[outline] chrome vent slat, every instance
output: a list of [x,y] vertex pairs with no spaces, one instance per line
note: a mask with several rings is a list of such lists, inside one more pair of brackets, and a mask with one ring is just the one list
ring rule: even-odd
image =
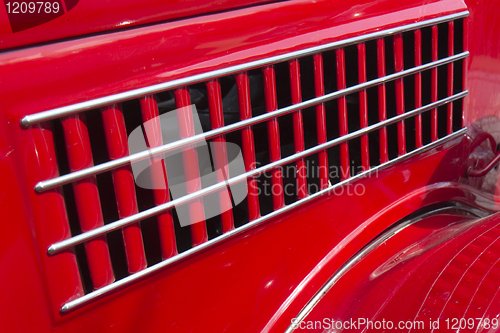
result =
[[230,185],[247,180],[247,178],[253,177],[308,156],[331,147],[338,145],[371,132],[414,116],[462,98],[468,94],[468,90],[420,108],[405,113],[343,136],[298,153],[289,156],[268,164],[264,166],[228,179],[224,182],[213,185],[196,192],[191,193],[180,198],[120,220],[113,222],[71,238],[52,245],[48,250],[48,254],[54,254],[112,231],[127,226],[136,222],[161,213],[176,206],[184,204],[214,192]]

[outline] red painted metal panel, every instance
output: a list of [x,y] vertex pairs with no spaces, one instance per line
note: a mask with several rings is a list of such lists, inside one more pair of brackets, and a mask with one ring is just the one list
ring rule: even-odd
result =
[[[168,327],[177,331],[204,331],[209,326],[212,331],[223,331],[225,327],[231,332],[254,331],[263,331],[266,326],[273,332],[283,332],[290,322],[328,278],[347,260],[376,235],[383,231],[393,222],[413,212],[415,208],[454,198],[462,200],[483,200],[481,196],[477,197],[466,187],[451,183],[442,183],[427,186],[427,179],[433,174],[445,182],[460,177],[459,171],[463,166],[452,167],[450,163],[460,156],[466,145],[459,144],[434,149],[363,180],[366,192],[362,198],[370,200],[370,206],[347,195],[326,196],[303,208],[252,229],[237,237],[231,238],[156,274],[146,280],[93,303],[68,315],[74,325],[84,324],[93,328],[108,323],[114,323],[117,330],[130,329],[130,322],[123,320],[123,314],[133,313],[135,317],[157,319],[141,321],[141,329],[148,331],[158,331]],[[422,176],[403,181],[408,173]],[[165,294],[164,302],[151,301]],[[379,185],[399,183],[399,187],[388,187]],[[204,311],[215,303],[219,305],[210,311]],[[197,314],[197,320],[191,320],[193,312]],[[403,199],[394,202],[395,197]]]
[[[325,95],[324,85],[324,81],[323,58],[322,54],[317,54],[313,56],[314,70],[314,76],[315,92],[316,98]],[[317,139],[319,145],[327,141],[325,107],[324,103],[321,103],[316,106],[316,117]],[[320,189],[323,189],[329,186],[329,176],[328,172],[329,168],[328,163],[328,156],[326,150],[324,150],[318,153],[319,168]]]
[[[420,66],[422,63],[422,53],[421,30],[417,29],[414,33],[414,45],[415,51],[414,55],[415,61],[415,66]],[[418,108],[422,106],[422,80],[421,73],[417,73],[415,76],[415,108]],[[420,114],[415,116],[415,138],[416,148],[422,147],[422,117]]]
[[[84,293],[74,250],[68,250],[56,256],[47,256],[47,249],[54,243],[71,237],[63,190],[59,188],[50,190],[42,196],[34,192],[33,188],[40,179],[49,179],[59,176],[58,163],[54,141],[54,131],[50,123],[41,124],[20,132],[17,140],[11,135],[7,122],[0,121],[0,170],[4,178],[1,187],[2,198],[0,205],[4,230],[1,234],[0,259],[4,272],[0,277],[1,284],[5,286],[3,299],[8,302],[0,305],[3,314],[0,318],[0,326],[7,331],[22,331],[21,326],[31,326],[24,331],[42,330],[55,318],[61,306],[71,297],[81,297]],[[35,320],[24,322],[15,318],[29,313]],[[26,217],[21,213],[26,211]]]
[[[448,56],[452,56],[454,53],[454,21],[450,21],[448,24]],[[449,96],[453,95],[453,83],[454,77],[453,73],[454,69],[454,64],[450,63],[447,67],[447,95]],[[453,133],[453,103],[448,103],[447,108],[447,134]]]
[[[463,2],[455,0],[442,0],[422,5],[421,0],[411,4],[393,0],[389,2],[369,1],[362,6],[353,6],[351,1],[340,2],[333,7],[329,0],[320,0],[313,3],[309,1],[288,1],[232,12],[204,16],[89,37],[81,40],[72,40],[9,52],[0,53],[0,61],[3,69],[0,74],[1,82],[9,82],[0,92],[3,111],[17,120],[26,115],[87,100],[205,72],[308,47],[343,39],[347,36],[352,36],[409,23],[413,23],[464,10]],[[275,22],[273,30],[269,31],[269,21]],[[169,35],[169,43],[160,42]],[[220,29],[221,25],[232,29]]]
[[[378,77],[382,77],[386,75],[385,62],[385,44],[384,39],[377,39],[377,69]],[[383,84],[378,85],[378,111],[379,121],[387,120],[386,92],[386,88],[385,83],[381,83]],[[379,130],[379,145],[380,163],[384,163],[389,160],[388,155],[387,130],[385,127]]]
[[[403,49],[403,41],[402,34],[397,34],[393,37],[394,47],[395,72],[400,72],[404,70]],[[401,115],[405,112],[404,91],[404,87],[403,78],[395,80],[396,104],[396,111],[397,115]],[[398,155],[400,156],[406,154],[406,146],[405,125],[403,121],[397,123],[398,141]]]
[[[236,78],[238,92],[240,119],[243,120],[248,119],[252,117],[251,110],[251,104],[248,74],[246,72],[237,75]],[[247,172],[255,169],[255,152],[254,137],[252,128],[249,126],[241,130],[242,140],[242,146],[245,169]],[[260,215],[260,211],[258,197],[258,192],[257,183],[254,177],[252,177],[247,179],[247,189],[248,191],[247,198],[249,214],[249,221],[257,219]]]
[[[359,83],[366,82],[367,78],[366,73],[366,47],[364,43],[360,43],[357,47],[358,51],[358,79]],[[364,128],[368,126],[368,112],[367,97],[367,93],[366,89],[359,91],[359,101],[360,123],[360,128]],[[363,170],[367,170],[370,168],[369,151],[369,144],[368,135],[362,135],[361,138],[361,163]]]
[[[103,125],[108,153],[110,160],[117,159],[129,155],[127,135],[123,113],[122,109],[120,104],[114,104],[102,109],[102,115]],[[138,209],[135,188],[134,177],[130,166],[125,166],[112,171],[113,184],[115,193],[119,217],[122,218],[138,213]],[[128,269],[130,273],[134,273],[143,269],[147,266],[141,229],[139,223],[126,227],[122,230],[127,261]]]
[[[289,62],[291,89],[292,104],[296,104],[302,101],[300,74],[300,67],[298,59],[294,59]],[[302,113],[300,109],[292,114],[293,120],[293,129],[295,153],[303,151],[305,147],[304,144],[304,133]],[[307,172],[304,159],[299,159],[296,163],[297,195],[297,199],[304,199],[307,195]]]
[[[369,326],[368,321],[377,327],[393,327],[389,330],[406,331],[459,331],[460,323],[470,331],[480,331],[485,326],[479,324],[479,319],[485,320],[487,328],[500,327],[496,317],[499,310],[498,276],[500,272],[500,215],[496,214],[479,220],[468,215],[449,212],[427,217],[406,227],[366,254],[353,266],[337,279],[334,285],[306,317],[297,331],[324,332],[325,326],[307,329],[306,324],[318,320],[325,324],[324,318],[334,318],[335,322],[350,324],[354,322],[360,331]],[[421,246],[425,244],[424,251],[408,254],[408,250]],[[396,255],[403,259],[396,266],[394,259]],[[458,232],[456,224],[462,225]]]
[[[152,23],[192,16],[262,4],[271,1],[267,0],[231,0],[203,1],[197,0],[193,1],[177,0],[167,2],[160,0],[147,0],[139,2],[132,0],[112,0],[104,2],[96,0],[63,0],[58,2],[62,5],[60,12],[64,10],[64,15],[22,31],[12,32],[7,15],[3,13],[0,22],[0,49],[25,46],[31,44],[51,41],[110,30],[117,30],[125,28],[129,28]],[[75,4],[72,7],[70,1]],[[67,6],[70,10],[66,11]]]
[[[175,101],[178,112],[177,116],[180,136],[184,138],[195,135],[191,102],[188,87],[175,90]],[[203,202],[201,198],[192,201],[188,203],[191,222],[191,233],[192,245],[196,246],[208,240]],[[201,190],[201,184],[197,152],[194,147],[188,148],[182,150],[184,168],[186,177],[186,189],[188,194],[196,191]]]
[[[76,171],[93,166],[93,161],[89,138],[84,116],[79,114],[67,117],[62,120],[63,130],[70,171]],[[80,225],[82,233],[103,225],[103,219],[96,177],[94,176],[73,183],[73,188],[76,206]],[[85,244],[85,247],[89,269],[94,289],[99,289],[113,282],[114,278],[108,247],[105,235],[92,240]]]
[[[431,102],[434,102],[438,100],[438,71],[436,67],[431,70]],[[431,141],[436,141],[438,138],[438,120],[437,109],[433,109],[429,112],[431,112]],[[438,60],[438,28],[435,24],[432,28],[432,61]]]
[[[344,49],[340,49],[336,50],[337,79],[337,90],[346,89],[345,55]],[[338,107],[339,129],[339,136],[341,137],[348,134],[348,129],[347,108],[346,97],[345,96],[338,98]],[[350,177],[350,172],[349,149],[348,142],[340,143],[340,159],[341,181]]]
[[[214,129],[224,126],[224,122],[220,84],[218,80],[208,81],[206,85],[207,87],[211,128]],[[212,140],[215,144],[212,151],[214,158],[214,167],[216,171],[220,170],[223,172],[217,172],[217,182],[223,182],[231,177],[229,173],[227,150],[225,137],[223,135]],[[224,233],[234,229],[234,223],[231,199],[228,195],[227,189],[219,193],[219,199],[221,215],[222,231]]]
[[[162,145],[163,143],[159,113],[155,95],[149,95],[140,99],[142,120],[144,124],[145,138],[148,147],[153,148]],[[152,184],[156,187],[153,190],[153,195],[156,206],[170,201],[170,197],[167,172],[163,158],[152,158],[150,169]],[[162,258],[166,259],[177,254],[175,234],[172,213],[170,210],[157,216],[159,234],[162,254]]]
[[[275,75],[275,71],[273,66],[268,66],[263,69],[264,79],[264,87],[266,110],[268,112],[277,110],[276,82]],[[267,122],[268,128],[268,137],[270,161],[273,162],[281,159],[279,128],[278,119],[275,118]],[[278,168],[270,172],[272,173],[271,185],[273,200],[273,206],[275,210],[284,206],[284,200],[283,185],[281,169]]]

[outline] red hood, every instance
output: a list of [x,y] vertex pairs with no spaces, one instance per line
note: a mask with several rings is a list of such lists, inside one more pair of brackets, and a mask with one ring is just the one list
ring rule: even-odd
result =
[[[51,4],[57,2],[61,5],[58,14],[40,14],[36,17],[24,17],[21,31],[13,32],[19,30],[19,18],[23,14],[14,14],[14,2],[36,3],[38,0],[4,0],[4,5],[0,5],[0,49],[7,49],[83,35],[109,30],[113,30],[163,21],[232,9],[270,2],[270,0],[146,0],[139,1],[135,0],[50,0]],[[13,21],[18,20],[17,28]],[[10,10],[11,14],[6,13]],[[18,11],[22,10],[18,7]]]

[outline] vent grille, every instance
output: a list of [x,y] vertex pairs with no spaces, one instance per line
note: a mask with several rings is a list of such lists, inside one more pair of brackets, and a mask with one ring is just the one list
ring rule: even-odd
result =
[[[23,127],[51,121],[61,177],[41,181],[35,188],[40,193],[62,186],[73,237],[52,245],[48,251],[51,256],[75,247],[86,295],[66,304],[61,311],[68,311],[200,250],[381,168],[462,134],[462,100],[467,93],[463,86],[463,63],[468,54],[463,45],[463,18],[466,12],[283,55],[171,82],[27,116],[22,121]],[[200,179],[204,161],[193,146],[206,140],[224,147],[229,142],[241,147],[245,171],[236,175],[227,174],[228,153],[226,148],[213,149],[209,162],[217,170],[225,170],[214,184],[204,184]],[[181,151],[184,171],[189,179],[183,196],[172,199],[169,191],[170,171],[162,156]],[[152,157],[153,162],[148,170],[152,184],[166,184],[155,189],[146,189],[136,185],[131,163]],[[178,140],[166,143],[162,140],[159,117],[176,109],[189,110],[177,113]],[[154,134],[145,137],[149,150],[130,154],[127,136],[147,121]],[[218,193],[222,214],[205,219],[207,194]],[[236,204],[223,191],[238,183],[246,183],[246,199]],[[181,228],[178,208],[188,206],[193,224]],[[202,132],[197,132],[190,107],[194,103]]]

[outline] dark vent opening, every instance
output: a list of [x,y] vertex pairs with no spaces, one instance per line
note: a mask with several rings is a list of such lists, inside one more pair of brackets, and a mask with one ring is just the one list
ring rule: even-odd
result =
[[443,65],[438,67],[438,99],[442,99],[447,97],[448,96],[447,92],[448,88],[448,82],[447,78],[449,67],[448,65]]
[[337,78],[336,55],[336,50],[331,50],[323,53],[324,78],[325,82],[324,81],[325,94],[328,94],[337,91]]
[[395,82],[393,79],[392,81],[388,81],[386,84],[386,105],[387,119],[389,119],[397,115],[396,108],[396,97]]
[[[298,189],[297,184],[297,180],[296,176],[297,174],[297,170],[296,163],[294,162],[282,166],[283,184],[283,192],[286,206],[290,204],[297,201],[297,191]],[[273,187],[273,191],[277,191]]]
[[337,99],[330,101],[325,103],[325,114],[327,134],[327,141],[329,141],[339,137],[339,128],[338,101]]
[[[403,51],[404,69],[406,70],[415,67],[415,33],[414,31],[411,31],[403,33]],[[406,85],[405,83],[405,87],[406,89]]]
[[75,246],[75,252],[77,261],[77,265],[78,265],[84,293],[87,294],[93,291],[94,289],[92,281],[88,267],[88,263],[85,251],[84,244],[79,244]]
[[157,217],[151,217],[140,222],[144,242],[144,246],[147,263],[148,267],[158,263],[162,260],[161,246],[160,241],[158,227]]
[[351,133],[360,129],[361,127],[360,121],[359,98],[359,93],[355,93],[346,96],[347,112],[348,128],[348,132]]
[[233,208],[233,216],[234,224],[235,228],[241,227],[249,222],[248,205],[247,197],[234,207]]
[[463,33],[464,29],[464,19],[459,19],[454,21],[454,53],[457,54],[464,52],[464,37]]
[[337,145],[327,149],[328,160],[329,170],[329,179],[332,185],[334,185],[340,182],[341,178],[340,157],[340,147],[341,146]]
[[390,37],[386,37],[384,38],[385,48],[385,57],[386,75],[394,74],[395,70],[395,66],[394,49],[394,38],[395,37],[391,36]]
[[379,141],[380,131],[375,131],[371,132],[368,134],[369,142],[369,152],[370,166],[375,166],[380,165],[380,145]]
[[109,249],[112,267],[115,276],[115,280],[119,280],[129,275],[128,272],[128,268],[125,251],[123,239],[122,232],[121,230],[116,230],[111,232],[106,235]]
[[368,117],[368,123],[369,125],[373,125],[379,122],[378,105],[378,87],[374,87],[367,89],[367,95]]
[[397,124],[398,123],[387,126],[387,134],[388,152],[389,160],[391,160],[397,157],[398,157],[398,137]]
[[[140,103],[138,99],[127,101],[121,103],[124,117],[127,134],[127,138],[131,133],[132,131],[143,124],[142,119],[141,112]],[[160,110],[161,113],[161,107]]]
[[[209,241],[210,240],[219,236],[222,234],[222,228],[221,215],[217,215],[213,217],[211,217],[206,219],[206,225],[208,237]],[[204,199],[204,203],[206,208],[209,205],[214,203],[213,201]],[[214,202],[216,203],[218,206],[218,202]]]
[[462,91],[464,87],[463,86],[463,60],[459,60],[454,63],[453,66],[454,73],[453,74],[454,79],[453,84],[453,88],[454,94],[456,94]]
[[269,153],[269,139],[267,127],[267,121],[262,123],[256,124],[253,128],[255,141],[255,145],[256,165],[257,168],[264,165],[269,164],[270,160]]
[[377,41],[375,40],[370,40],[365,43],[366,55],[366,68],[367,80],[370,81],[375,79],[378,77],[377,66],[378,68],[377,59]]
[[453,102],[453,131],[457,131],[463,127],[462,124],[462,120],[463,114],[462,110],[463,106],[463,103],[461,99],[460,99]]
[[361,145],[361,138],[358,137],[349,141],[349,149],[350,167],[350,171],[351,177],[354,176],[362,171],[361,150],[362,150]]
[[172,209],[172,216],[174,224],[176,243],[178,252],[181,253],[191,248],[192,248],[191,230],[189,225],[181,228],[178,215],[176,209]]
[[311,99],[315,97],[315,90],[314,67],[314,62],[312,56],[308,56],[299,59],[300,69],[301,82],[302,98],[303,101]]
[[320,167],[319,163],[318,154],[314,154],[305,158],[305,162],[307,171],[306,170],[307,178],[307,194],[314,194],[320,190],[320,177],[319,179],[320,171]]
[[425,145],[431,143],[431,111],[427,111],[423,113],[422,114],[422,141],[423,145]]
[[426,27],[421,29],[421,40],[422,60],[422,64],[426,64],[427,63],[432,62],[432,27]]
[[346,83],[346,86],[349,87],[359,84],[358,77],[358,52],[357,45],[351,45],[344,48],[345,58]]
[[273,210],[272,181],[271,183],[272,172],[266,172],[256,177],[257,186],[258,188],[259,202],[261,215],[265,215],[271,213]]
[[279,117],[278,120],[280,131],[280,135],[281,157],[283,158],[295,154],[294,141],[294,136],[295,134],[293,122],[293,114],[287,114],[287,115]]
[[[206,132],[212,129],[212,128],[208,111],[208,94],[207,89],[205,83],[200,83],[189,86],[189,92],[191,104],[194,104],[196,107],[196,111],[199,118],[200,122],[203,132]],[[221,96],[222,94],[222,83],[221,85]],[[173,102],[175,103],[175,97]]]
[[318,144],[317,135],[318,133],[317,128],[316,107],[311,107],[303,110],[302,109],[303,119],[304,137],[305,149],[308,149],[317,145]]
[[84,114],[86,119],[85,123],[88,130],[90,143],[91,147],[94,164],[100,164],[109,161],[106,142],[103,125],[101,111],[98,109],[94,110],[88,111]]
[[252,116],[254,117],[266,112],[265,104],[264,85],[264,81],[263,74],[261,69],[255,69],[248,72],[249,83],[249,87],[251,99]]
[[[223,121],[224,125],[228,125],[240,121],[239,106],[238,91],[235,77],[233,76],[229,77],[222,77],[219,81],[221,87],[221,91],[223,114]],[[249,76],[249,84],[254,84],[255,79]],[[252,101],[252,95],[251,97],[251,103]],[[208,108],[207,113],[208,115]]]
[[415,109],[416,108],[415,99],[415,75],[411,75],[403,78],[404,90],[404,99],[405,111],[407,112]]
[[438,138],[441,138],[447,135],[447,125],[448,121],[447,112],[447,105],[444,105],[437,108],[438,114]]
[[292,104],[291,93],[290,71],[290,67],[289,62],[282,62],[274,65],[275,70],[276,84],[276,89],[278,105],[278,109],[283,108]]
[[411,118],[407,118],[404,122],[405,126],[406,150],[408,152],[414,151],[416,147],[415,140],[416,135],[415,122],[415,117],[409,117]]
[[441,59],[448,57],[448,49],[449,31],[448,26],[449,28],[449,24],[450,23],[446,22],[438,25],[438,58]]
[[431,70],[427,70],[422,72],[421,76],[422,80],[422,90],[421,88],[422,94],[422,105],[426,105],[431,103],[431,85],[432,87],[431,80],[432,82],[431,74]]

